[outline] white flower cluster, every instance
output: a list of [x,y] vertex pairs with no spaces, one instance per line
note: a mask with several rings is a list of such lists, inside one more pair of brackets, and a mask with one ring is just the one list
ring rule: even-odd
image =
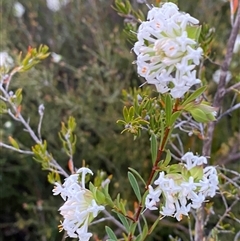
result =
[[193,168],[198,167],[199,169],[195,171],[203,170],[202,178],[198,180],[192,176],[187,178],[180,174],[165,174],[164,172],[160,172],[158,179],[154,183],[156,186],[155,190],[150,184],[149,187],[149,194],[147,195],[145,205],[147,209],[153,210],[157,210],[157,203],[160,202],[160,197],[163,197],[160,213],[164,216],[170,216],[175,217],[179,222],[182,218],[182,214],[187,216],[191,208],[198,209],[204,201],[207,196],[213,197],[215,195],[218,188],[218,181],[217,172],[214,167],[210,166],[203,168],[201,164],[207,163],[206,158],[202,156],[200,157],[194,155],[190,151],[181,158],[185,162],[184,166],[188,171],[192,171]]
[[[77,174],[73,174],[64,180],[66,181],[61,186],[59,183],[55,183],[55,187],[53,190],[54,195],[60,194],[65,202],[60,209],[60,214],[65,218],[61,225],[61,230],[63,229],[67,231],[67,235],[72,238],[77,238],[81,241],[88,241],[93,234],[88,232],[88,225],[92,219],[96,217],[100,211],[104,210],[103,206],[97,204],[93,197],[93,195],[91,191],[85,188],[85,178],[86,174],[93,174],[91,170],[87,168],[83,167],[77,171]],[[80,172],[82,176],[81,184],[79,184],[78,180]]]
[[165,93],[169,91],[173,98],[180,98],[194,85],[201,82],[196,76],[195,66],[199,65],[202,52],[201,48],[197,47],[197,43],[194,37],[190,37],[188,32],[190,28],[199,23],[199,21],[188,14],[179,11],[177,6],[173,3],[169,3],[162,4],[162,8],[154,7],[148,12],[147,21],[142,22],[139,28],[137,35],[138,40],[134,46],[134,52],[136,53],[137,57],[136,63],[138,68],[138,74],[146,79],[147,83],[155,85],[158,92]]
[[59,11],[62,7],[66,6],[70,1],[68,0],[46,0],[47,7],[52,11],[55,12]]
[[15,2],[13,6],[13,13],[15,17],[20,18],[22,17],[25,12],[25,9],[23,5],[19,2]]
[[13,66],[14,62],[13,58],[6,52],[0,52],[0,67],[9,68],[11,68]]

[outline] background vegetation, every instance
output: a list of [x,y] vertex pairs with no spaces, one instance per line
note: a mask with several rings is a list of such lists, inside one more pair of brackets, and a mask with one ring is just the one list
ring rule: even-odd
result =
[[[15,77],[12,82],[13,90],[23,86],[23,107],[22,114],[28,117],[31,125],[36,129],[38,122],[37,108],[42,102],[45,106],[45,113],[42,132],[48,143],[50,149],[59,163],[67,169],[67,157],[61,148],[61,144],[58,138],[61,122],[66,120],[68,116],[73,115],[77,120],[77,148],[75,156],[75,165],[80,167],[84,159],[94,172],[105,169],[109,174],[113,174],[113,179],[111,185],[113,196],[120,191],[124,199],[132,195],[127,179],[127,170],[129,165],[138,170],[143,176],[148,174],[150,156],[148,140],[143,138],[134,141],[129,134],[120,135],[121,127],[116,125],[116,121],[121,118],[123,103],[121,95],[122,90],[138,87],[143,81],[137,76],[135,66],[131,64],[135,57],[130,51],[132,47],[122,32],[124,19],[119,17],[112,8],[113,0],[106,0],[70,1],[67,5],[57,12],[53,12],[47,8],[45,0],[20,0],[26,10],[22,18],[13,17],[13,0],[1,0],[1,7],[2,12],[0,50],[7,51],[16,61],[19,51],[26,53],[28,45],[35,47],[44,44],[48,45],[51,51],[63,56],[58,64],[50,57],[41,64],[27,72]],[[46,173],[41,171],[40,165],[29,156],[18,154],[2,148],[0,152],[0,203],[0,240],[15,240],[24,241],[33,240],[50,241],[61,240],[62,233],[58,233],[57,227],[59,223],[58,207],[62,204],[60,198],[52,196],[52,186],[47,182]],[[202,79],[210,85],[208,99],[217,87],[212,80],[212,75],[219,67],[216,63],[220,64],[225,54],[225,46],[231,29],[229,11],[229,3],[221,0],[179,0],[179,6],[181,10],[186,12],[215,28],[215,38],[212,45],[211,57],[214,62],[207,60],[204,64]],[[216,165],[224,164],[240,173],[239,159],[228,158],[233,151],[239,152],[239,122],[240,112],[236,111],[222,120],[215,134],[211,161]],[[19,124],[9,119],[8,115],[2,115],[0,122],[0,133],[1,141],[8,142],[8,136],[14,136],[22,146],[29,147],[33,144],[28,135]],[[168,234],[178,235],[184,240],[188,240],[186,225],[187,219],[179,224],[170,219],[165,219],[159,226],[155,235],[155,240],[167,240]],[[201,141],[196,135],[190,138],[183,134],[181,138],[185,140],[185,150],[190,149],[194,152],[201,152]],[[231,70],[233,77],[229,85],[239,80],[239,55],[235,54]],[[223,212],[222,199],[216,196],[215,216]],[[223,108],[228,108],[233,103],[237,101],[233,94],[229,94],[225,100]],[[132,0],[133,5],[137,8],[141,8],[143,12],[147,12],[147,7]],[[104,236],[99,225],[96,229],[100,239]],[[239,207],[234,209],[235,215],[240,219],[240,212]],[[213,226],[216,222],[214,217],[210,222]]]

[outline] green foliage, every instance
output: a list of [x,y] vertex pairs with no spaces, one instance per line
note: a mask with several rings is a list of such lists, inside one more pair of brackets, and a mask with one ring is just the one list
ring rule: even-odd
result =
[[[101,1],[101,8],[98,1],[72,1],[64,8],[54,13],[47,9],[45,0],[37,0],[34,4],[30,1],[20,1],[27,9],[22,19],[14,18],[12,10],[13,0],[3,0],[2,5],[3,11],[0,48],[7,51],[16,61],[16,67],[10,71],[22,72],[15,75],[10,86],[14,92],[13,102],[22,107],[18,111],[26,117],[33,128],[37,130],[40,117],[36,114],[39,105],[44,103],[45,109],[42,130],[43,143],[37,144],[33,142],[20,124],[10,121],[11,127],[5,125],[9,120],[6,114],[8,106],[0,99],[1,124],[0,129],[1,141],[11,144],[14,148],[33,146],[34,158],[41,163],[43,169],[48,169],[50,160],[54,157],[67,171],[68,156],[74,154],[73,160],[76,167],[80,167],[84,158],[95,172],[102,169],[113,175],[110,184],[101,189],[94,189],[94,195],[99,202],[105,202],[116,211],[119,218],[127,230],[135,231],[136,225],[126,218],[128,211],[133,208],[125,202],[126,197],[135,200],[126,173],[130,164],[134,168],[129,168],[132,184],[144,191],[148,174],[151,170],[151,164],[154,160],[166,126],[172,126],[182,112],[182,109],[171,111],[175,104],[167,95],[162,98],[155,96],[147,97],[151,88],[124,91],[124,119],[120,120],[122,116],[121,90],[141,84],[132,64],[135,55],[128,53],[133,45],[127,45],[123,31],[131,42],[135,42],[139,20],[145,20],[146,5],[136,6],[135,2],[123,1]],[[48,182],[53,183],[60,180],[60,176],[53,171],[48,174],[39,168],[39,164],[32,161],[32,157],[26,157],[1,148],[0,162],[1,166],[1,210],[2,215],[0,240],[37,240],[61,241],[63,233],[58,233],[57,227],[59,218],[57,210],[62,202],[51,196],[51,187]],[[205,55],[219,63],[225,54],[225,47],[230,27],[228,20],[229,3],[218,3],[206,1],[179,1],[180,8],[209,23],[209,26],[203,24],[199,39]],[[211,162],[217,164],[231,156],[231,151],[238,148],[239,138],[236,134],[239,130],[239,110],[220,122],[213,142]],[[205,61],[203,67],[208,67],[208,71],[200,73],[210,87],[206,93],[205,86],[196,91],[180,104],[184,108],[204,92],[210,100],[217,86],[212,82],[212,73],[219,67],[210,61]],[[154,240],[167,240],[169,233],[178,235],[178,227],[171,222],[171,229],[167,223],[156,220],[148,231],[143,223],[143,233],[150,232],[157,227],[153,234]],[[182,134],[185,150],[199,151],[202,142],[197,135],[190,138]],[[227,184],[224,188],[224,193],[231,203],[238,193],[236,187]],[[232,84],[239,76],[239,58],[235,56],[232,70],[233,75]],[[223,110],[227,108],[240,97],[230,93],[224,102]],[[166,170],[171,159],[170,150],[158,166]],[[136,137],[144,136],[133,141],[131,135],[119,135],[122,129],[115,124],[117,120],[125,129]],[[223,212],[222,199],[215,198],[216,211],[220,216]],[[56,63],[50,56],[49,51],[62,55],[60,62]],[[99,225],[90,229],[103,237],[105,232]],[[213,230],[212,237],[224,239],[227,235]],[[93,185],[99,187],[103,179],[98,172]],[[124,25],[112,9],[111,4],[116,8],[120,16],[124,18]],[[202,111],[206,106],[199,103],[193,111]],[[24,57],[19,59],[19,52],[26,52],[27,46],[31,46]],[[109,189],[113,197],[120,191],[122,195],[113,200],[108,193]],[[232,161],[229,166],[239,171],[238,165]],[[224,223],[220,223],[224,230],[232,230]],[[239,219],[239,211],[236,207],[233,214]],[[213,120],[211,116],[204,116],[203,120]],[[36,63],[49,56],[41,65]],[[214,36],[211,25],[217,27]],[[8,230],[13,227],[14,231],[8,236]],[[136,239],[140,240],[144,236],[139,235]],[[179,167],[175,166],[176,172],[179,172]],[[58,131],[61,139],[56,138]],[[192,34],[197,37],[200,32]],[[171,149],[172,154],[179,155]],[[149,136],[153,137],[149,143]],[[46,153],[48,148],[51,154]],[[65,134],[70,134],[67,139]],[[231,222],[232,227],[236,224]]]
[[133,174],[130,172],[128,172],[128,178],[134,192],[139,202],[141,202],[141,195],[139,186],[137,181]]
[[70,116],[67,123],[67,128],[64,122],[62,122],[61,130],[59,133],[59,137],[62,142],[64,150],[71,159],[74,153],[75,153],[76,139],[76,135],[74,134],[73,133],[76,127],[76,123],[75,118],[74,118]]
[[43,60],[48,57],[50,53],[48,52],[49,48],[45,45],[40,45],[40,46],[38,49],[36,48],[29,47],[26,55],[22,61],[21,58],[21,54],[19,57],[19,62],[20,66],[17,69],[18,72],[24,72],[30,69],[40,62],[42,60]]

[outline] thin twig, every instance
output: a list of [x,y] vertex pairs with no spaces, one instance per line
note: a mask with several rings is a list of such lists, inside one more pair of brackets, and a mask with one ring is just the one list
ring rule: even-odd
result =
[[117,220],[115,219],[117,218],[113,217],[106,209],[101,212],[103,212],[105,216],[109,218],[109,221],[110,219],[112,223],[113,222],[116,226],[120,228],[124,231],[126,232],[126,228]]
[[222,114],[217,118],[217,122],[226,115],[227,115],[236,110],[240,108],[240,103],[237,104],[233,106],[225,112]]
[[33,155],[34,153],[30,151],[18,149],[12,146],[5,144],[1,142],[0,143],[0,147],[2,147],[12,150],[16,152],[23,153],[21,154]]
[[[214,227],[212,229],[218,228],[220,223],[224,220],[227,215],[228,217],[228,214],[237,203],[238,201],[239,203],[239,198],[236,198],[233,202],[225,211],[223,215],[222,214],[220,218]],[[210,232],[208,236],[207,240],[210,238],[211,232]]]
[[[236,16],[235,21],[230,34],[227,45],[227,51],[226,56],[221,66],[221,74],[220,79],[216,93],[214,97],[213,104],[214,107],[221,107],[222,105],[223,100],[226,93],[226,87],[225,89],[227,72],[229,69],[229,67],[232,59],[233,53],[234,44],[237,37],[240,26],[240,0],[238,3],[238,10]],[[205,156],[210,156],[213,138],[213,134],[217,123],[215,122],[209,122],[206,137],[203,144],[202,154]],[[204,210],[202,206],[198,211],[195,226],[195,241],[200,241],[204,240]]]
[[240,82],[237,83],[233,85],[227,89],[226,88],[226,93],[233,91],[235,89],[240,88]]
[[[240,26],[240,0],[239,2],[238,11],[236,17],[230,36],[227,45],[227,51],[226,56],[221,66],[221,74],[220,79],[216,93],[214,97],[213,106],[216,107],[221,107],[224,96],[226,93],[226,87],[225,89],[227,72],[229,68],[231,60],[232,60],[233,50],[235,42]],[[203,155],[208,156],[210,156],[213,137],[213,133],[215,128],[216,122],[210,122],[208,126],[207,134],[207,138],[204,142],[203,149]]]

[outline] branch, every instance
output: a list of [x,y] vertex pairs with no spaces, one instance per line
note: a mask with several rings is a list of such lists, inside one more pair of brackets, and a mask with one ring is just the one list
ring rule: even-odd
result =
[[[238,10],[234,24],[227,44],[227,51],[226,56],[221,66],[221,74],[219,84],[216,93],[214,97],[213,106],[216,107],[221,107],[223,100],[224,96],[226,93],[226,87],[225,89],[227,72],[229,68],[231,60],[232,60],[233,50],[235,42],[240,26],[240,2],[239,0]],[[215,128],[216,122],[210,122],[208,125],[207,135],[207,139],[204,141],[203,150],[203,155],[208,156],[210,156],[211,149],[213,137],[213,133]]]
[[[222,105],[223,100],[226,93],[226,87],[225,89],[227,72],[228,71],[233,54],[233,50],[234,46],[240,27],[240,0],[238,3],[238,10],[237,12],[235,21],[228,40],[227,47],[227,51],[226,56],[221,66],[221,72],[219,84],[216,93],[214,97],[213,104],[214,107],[221,107]],[[206,138],[203,143],[202,155],[206,156],[210,156],[213,138],[213,135],[217,122],[210,122],[208,125],[207,131]],[[204,210],[203,205],[198,211],[196,219],[195,228],[195,241],[202,241],[204,238]]]
[[237,104],[229,109],[217,118],[217,122],[223,117],[226,115],[227,115],[236,110],[239,108],[240,108],[240,103]]
[[229,154],[227,157],[225,156],[220,159],[217,163],[219,165],[224,165],[232,161],[240,159],[240,153],[232,153],[234,154]]
[[13,146],[8,145],[1,142],[0,143],[0,147],[3,147],[14,151],[17,152],[24,154],[26,154],[33,155],[34,153],[30,151],[18,149],[13,147]]
[[231,86],[227,89],[226,88],[226,93],[233,91],[235,89],[236,89],[240,88],[240,82],[237,83]]

